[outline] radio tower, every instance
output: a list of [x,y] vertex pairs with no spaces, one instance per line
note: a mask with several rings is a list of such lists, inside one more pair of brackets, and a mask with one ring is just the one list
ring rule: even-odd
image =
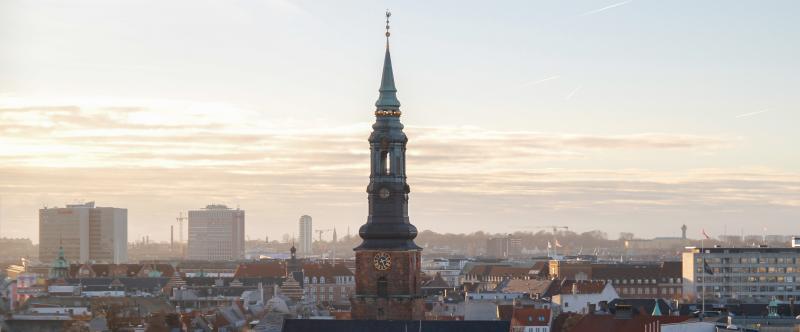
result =
[[182,213],[183,212],[179,212],[179,217],[176,218],[179,225],[179,243],[183,243],[184,242],[183,237],[183,223],[187,218],[184,217]]

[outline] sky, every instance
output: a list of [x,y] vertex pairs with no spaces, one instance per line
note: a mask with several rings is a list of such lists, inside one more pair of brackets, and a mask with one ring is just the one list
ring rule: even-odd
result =
[[0,2],[0,236],[38,238],[38,209],[86,201],[128,209],[129,242],[146,236],[165,242],[178,213],[216,203],[246,209],[246,234],[251,240],[296,235],[299,216],[312,215],[315,227],[355,233],[367,214],[368,142],[383,57],[385,8],[392,9],[392,58],[407,134],[411,221],[420,229],[454,233],[536,231],[560,224],[578,232],[600,229],[615,239],[619,232],[633,232],[638,237],[679,236],[682,223],[689,227],[689,236],[753,233],[800,234],[800,130],[800,93],[798,1],[428,1],[311,1],[305,0],[191,1],[38,1],[4,0]]

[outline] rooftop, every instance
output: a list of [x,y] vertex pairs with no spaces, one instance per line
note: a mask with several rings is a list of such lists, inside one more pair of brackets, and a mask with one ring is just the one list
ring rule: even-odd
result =
[[393,321],[381,320],[325,320],[303,319],[289,319],[285,321],[282,331],[285,332],[306,331],[347,332],[371,332],[375,331],[390,332],[406,332],[410,331],[425,332],[507,332],[510,328],[510,323],[506,321],[445,321],[417,320],[411,321],[397,320]]

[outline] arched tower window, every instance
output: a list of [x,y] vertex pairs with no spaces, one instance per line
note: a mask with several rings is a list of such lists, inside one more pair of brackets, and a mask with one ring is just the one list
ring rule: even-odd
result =
[[381,151],[380,166],[381,164],[381,173],[385,175],[387,175],[391,174],[391,170],[390,155],[389,151]]
[[386,278],[384,277],[379,277],[377,281],[377,296],[380,297],[384,297],[382,298],[388,297],[388,282]]

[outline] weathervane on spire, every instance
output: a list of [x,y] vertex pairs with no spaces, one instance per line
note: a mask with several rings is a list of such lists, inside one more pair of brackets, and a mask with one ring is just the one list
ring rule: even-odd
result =
[[389,23],[390,23],[389,19],[391,16],[391,12],[387,9],[385,14],[386,18],[386,30],[385,35],[387,39],[387,47],[388,45],[390,34],[390,27]]

